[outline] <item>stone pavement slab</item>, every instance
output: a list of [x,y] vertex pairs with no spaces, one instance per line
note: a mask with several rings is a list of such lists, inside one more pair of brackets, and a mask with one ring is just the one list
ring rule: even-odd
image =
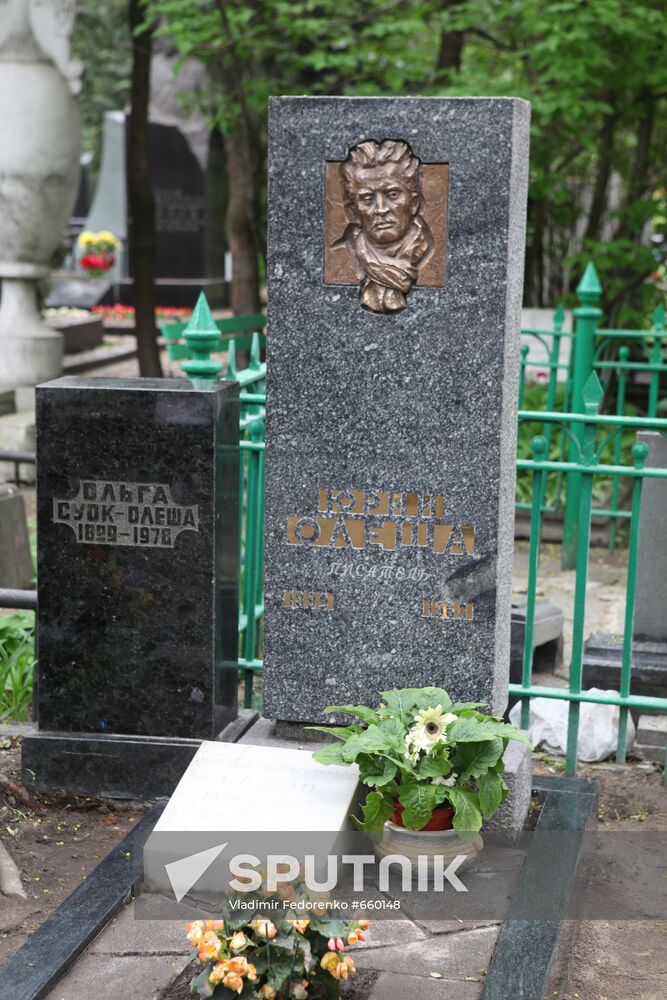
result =
[[[431,973],[436,973],[444,979],[463,984],[469,981],[466,977],[483,977],[483,973],[489,966],[499,931],[498,927],[490,926],[452,934],[442,935],[411,943],[407,937],[402,944],[358,954],[358,967],[419,979],[420,987],[431,978]],[[412,993],[414,997],[422,996],[418,993]]]
[[431,978],[425,979],[421,977],[383,973],[376,981],[369,996],[369,1000],[425,1000],[476,1000],[480,997],[483,986],[483,978],[478,982],[465,982]]
[[108,955],[96,954],[89,950],[51,992],[46,995],[45,1000],[85,1000],[93,997],[97,1000],[119,1000],[123,998],[130,1000],[156,1000],[160,992],[180,973],[190,960],[190,950],[185,950],[182,955]]
[[89,953],[97,954],[134,955],[139,954],[160,955],[169,954],[174,955],[189,954],[191,949],[186,937],[185,921],[177,920],[135,920],[133,905],[128,905],[120,913],[104,930],[90,946]]

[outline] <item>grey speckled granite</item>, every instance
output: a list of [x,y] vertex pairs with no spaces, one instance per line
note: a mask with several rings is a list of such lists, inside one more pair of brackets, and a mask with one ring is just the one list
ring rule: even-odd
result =
[[[268,421],[267,425],[265,715],[292,721],[320,720],[325,704],[376,700],[376,691],[392,686],[442,684],[457,698],[480,700],[501,712],[506,701],[509,658],[519,312],[521,303],[528,160],[529,104],[513,98],[276,98],[270,109]],[[405,139],[422,162],[449,164],[447,259],[445,287],[413,287],[403,312],[380,315],[360,308],[357,286],[323,284],[325,163],[347,158],[349,148],[363,140]],[[386,548],[370,540],[386,519],[388,536],[410,522],[419,537],[408,494],[444,496],[443,524],[454,524],[445,552],[433,551],[433,517],[424,516],[427,544]],[[288,540],[288,519],[331,514],[334,490],[364,490],[359,513],[349,515],[356,548],[338,527],[338,547],[315,545],[304,535],[325,529],[309,520],[292,524],[292,545]],[[425,601],[474,604],[474,620],[423,616]],[[404,495],[390,500],[398,514],[372,516],[374,490]],[[474,525],[474,551],[469,555],[457,526]]]

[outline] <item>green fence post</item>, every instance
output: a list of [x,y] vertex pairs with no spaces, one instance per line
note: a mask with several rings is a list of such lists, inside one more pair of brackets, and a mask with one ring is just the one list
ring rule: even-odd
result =
[[[642,477],[637,476],[633,479],[626,593],[626,600],[620,686],[620,695],[625,698],[629,697],[631,684],[632,656],[638,550],[642,485]],[[627,720],[628,708],[621,705],[620,710],[616,761],[625,764],[627,745]],[[642,442],[635,442],[632,447],[632,456],[636,470],[643,470],[649,451],[648,446]]]
[[[595,334],[602,312],[599,307],[602,290],[594,264],[590,261],[576,290],[580,304],[574,311],[575,320],[574,355],[571,413],[586,413],[583,391],[593,370]],[[567,491],[563,527],[562,569],[575,569],[577,556],[577,530],[580,506],[581,473],[569,473],[567,479]],[[579,461],[585,428],[579,423],[571,428],[572,437],[569,448],[569,461],[574,462]]]
[[181,367],[196,389],[208,389],[212,387],[222,369],[222,363],[211,359],[210,355],[219,343],[220,333],[214,321],[205,294],[201,292],[189,322],[183,332],[185,342],[192,355],[192,359],[183,362]]
[[[581,393],[583,413],[591,418],[582,425],[581,454],[577,457],[582,469],[579,494],[578,522],[576,535],[578,551],[575,556],[576,573],[573,614],[572,656],[569,683],[570,693],[580,694],[582,689],[582,678],[585,614],[590,536],[593,479],[597,460],[595,449],[596,429],[596,418],[603,395],[602,385],[596,373],[592,372]],[[573,775],[576,771],[580,708],[579,701],[572,701],[569,707],[565,772]]]
[[[653,312],[653,326],[654,338],[649,360],[651,365],[659,367],[662,363],[662,339],[664,335],[665,319],[664,305],[660,303]],[[660,370],[651,371],[649,392],[648,411],[648,417],[656,417],[659,397],[661,374]]]
[[[617,392],[617,415],[623,418],[625,406],[627,371],[625,367],[629,361],[630,350],[628,346],[624,345],[619,348],[619,362]],[[614,514],[619,510],[620,480],[619,476],[614,476],[612,481],[611,504],[610,509]],[[619,427],[614,440],[614,456],[613,460],[615,465],[620,465],[622,457],[622,426]],[[610,521],[609,538],[609,549],[612,554],[615,550],[618,529],[617,518],[613,516]]]
[[[539,550],[541,534],[542,506],[541,500],[547,473],[540,467],[535,467],[533,474],[533,484],[529,549],[527,593],[526,614],[521,685],[528,689],[532,683],[533,643],[539,560]],[[534,436],[531,442],[534,462],[540,463],[548,460],[548,443],[545,435]],[[529,725],[530,702],[528,696],[521,699],[521,718],[520,725],[522,729],[527,729]]]

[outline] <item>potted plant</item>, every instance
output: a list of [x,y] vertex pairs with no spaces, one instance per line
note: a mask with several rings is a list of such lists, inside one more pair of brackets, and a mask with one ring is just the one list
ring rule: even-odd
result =
[[345,951],[347,946],[364,940],[369,921],[332,918],[328,913],[303,919],[271,919],[261,916],[252,918],[227,911],[225,920],[198,920],[186,925],[188,939],[195,949],[193,956],[204,962],[206,967],[191,981],[191,993],[216,1000],[232,999],[239,996],[269,1000],[329,1000],[340,995],[340,983],[356,973],[355,962]]
[[328,706],[325,713],[346,713],[362,721],[345,726],[308,727],[333,735],[337,741],[314,752],[315,759],[324,764],[357,764],[361,782],[369,787],[360,819],[353,818],[360,829],[370,833],[383,830],[386,821],[413,831],[452,830],[459,832],[475,832],[494,814],[509,791],[502,777],[504,768],[503,755],[509,741],[531,742],[523,732],[495,717],[479,711],[481,703],[453,703],[445,689],[434,687],[381,691],[382,702],[378,708],[361,705]]

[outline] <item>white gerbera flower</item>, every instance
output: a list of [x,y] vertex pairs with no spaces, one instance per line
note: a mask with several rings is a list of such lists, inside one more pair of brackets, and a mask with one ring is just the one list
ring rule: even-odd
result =
[[432,784],[441,785],[449,787],[452,787],[456,784],[457,776],[453,771],[448,777],[440,776],[434,777],[432,780]]
[[457,718],[453,713],[443,713],[442,706],[438,705],[434,708],[425,709],[414,715],[415,723],[411,731],[420,742],[431,748],[445,737],[446,727]]

